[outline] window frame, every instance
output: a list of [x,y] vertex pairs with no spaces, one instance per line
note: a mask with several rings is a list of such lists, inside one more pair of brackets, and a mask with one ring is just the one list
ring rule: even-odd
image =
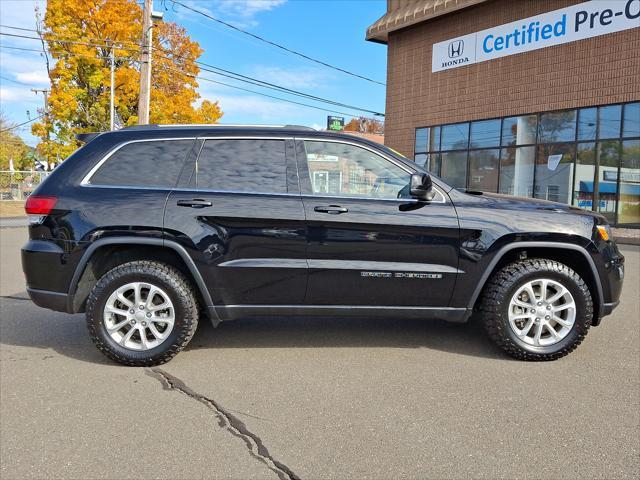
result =
[[[82,179],[80,183],[80,187],[106,188],[129,189],[156,190],[172,190],[177,186],[182,174],[182,171],[187,163],[188,158],[197,142],[197,137],[193,136],[185,137],[155,138],[134,139],[122,142],[116,145],[103,156],[89,171]],[[193,142],[190,148],[186,153],[182,161],[182,165],[175,182],[173,186],[164,187],[154,186],[140,186],[121,184],[123,185],[104,185],[91,183],[91,179],[98,170],[114,155],[125,146],[136,143],[175,141],[185,141],[190,140]]]
[[[343,199],[352,201],[361,200],[372,201],[400,202],[404,203],[416,199],[398,198],[384,198],[357,196],[345,196],[319,195],[314,193],[312,187],[306,149],[304,142],[307,141],[313,142],[336,143],[344,144],[362,148],[369,151],[405,171],[410,176],[418,171],[410,167],[382,152],[368,145],[344,139],[323,137],[300,136],[296,136],[295,141],[300,144],[301,150],[300,155],[296,155],[298,164],[298,174],[301,196],[305,198]],[[447,203],[447,198],[443,190],[434,183],[433,186],[438,195],[429,203]],[[298,152],[298,145],[295,150]]]

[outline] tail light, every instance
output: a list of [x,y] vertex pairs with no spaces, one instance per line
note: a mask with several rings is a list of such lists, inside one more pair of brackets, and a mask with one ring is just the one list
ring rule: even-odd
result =
[[25,205],[25,210],[28,215],[37,215],[44,216],[49,215],[54,208],[57,202],[57,197],[44,196],[32,195],[27,198]]

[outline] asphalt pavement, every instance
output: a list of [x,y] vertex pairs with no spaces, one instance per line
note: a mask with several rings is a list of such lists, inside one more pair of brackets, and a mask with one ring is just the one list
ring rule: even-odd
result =
[[169,363],[158,368],[127,368],[111,363],[96,350],[87,335],[83,315],[68,315],[37,308],[26,297],[18,250],[27,237],[25,228],[0,229],[0,479],[87,478],[140,479],[154,478],[321,479],[506,478],[534,479],[579,478],[636,478],[640,477],[640,246],[621,246],[627,260],[627,273],[621,306],[597,328],[593,328],[579,349],[557,362],[528,363],[512,360],[491,344],[478,324],[458,325],[435,321],[380,319],[299,319],[241,320],[222,324],[216,329],[203,322],[188,348]]

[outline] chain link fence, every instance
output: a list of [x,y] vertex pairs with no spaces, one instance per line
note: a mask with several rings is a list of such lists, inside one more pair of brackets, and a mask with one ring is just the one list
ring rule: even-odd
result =
[[0,171],[0,201],[24,201],[33,191],[46,177],[51,172],[29,171]]

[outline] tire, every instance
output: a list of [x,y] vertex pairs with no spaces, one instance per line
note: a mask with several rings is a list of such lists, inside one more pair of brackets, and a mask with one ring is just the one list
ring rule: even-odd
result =
[[[568,266],[553,260],[545,259],[528,259],[509,264],[493,275],[483,292],[480,305],[480,313],[485,327],[491,339],[510,355],[520,360],[533,361],[544,361],[555,360],[572,352],[583,340],[587,334],[593,318],[593,302],[589,288],[580,276]],[[547,302],[564,291],[558,285],[565,288],[567,292],[557,302],[565,302],[558,305]],[[528,303],[532,304],[529,310],[520,306]],[[530,290],[535,298],[530,300]],[[557,324],[555,318],[563,321]],[[534,331],[527,332],[527,326]],[[537,334],[539,328],[543,335]],[[570,307],[572,299],[574,308]],[[551,329],[557,332],[554,336]],[[545,297],[541,296],[544,289]]]
[[[88,298],[86,308],[86,319],[90,337],[100,351],[110,359],[127,366],[149,366],[158,365],[168,362],[188,344],[196,330],[198,322],[198,303],[190,283],[181,272],[166,264],[153,261],[134,261],[117,266],[103,275],[95,285]],[[109,307],[118,309],[104,312],[108,301]],[[124,311],[125,315],[110,313]],[[110,333],[107,324],[112,328]],[[163,309],[166,304],[171,306]]]

